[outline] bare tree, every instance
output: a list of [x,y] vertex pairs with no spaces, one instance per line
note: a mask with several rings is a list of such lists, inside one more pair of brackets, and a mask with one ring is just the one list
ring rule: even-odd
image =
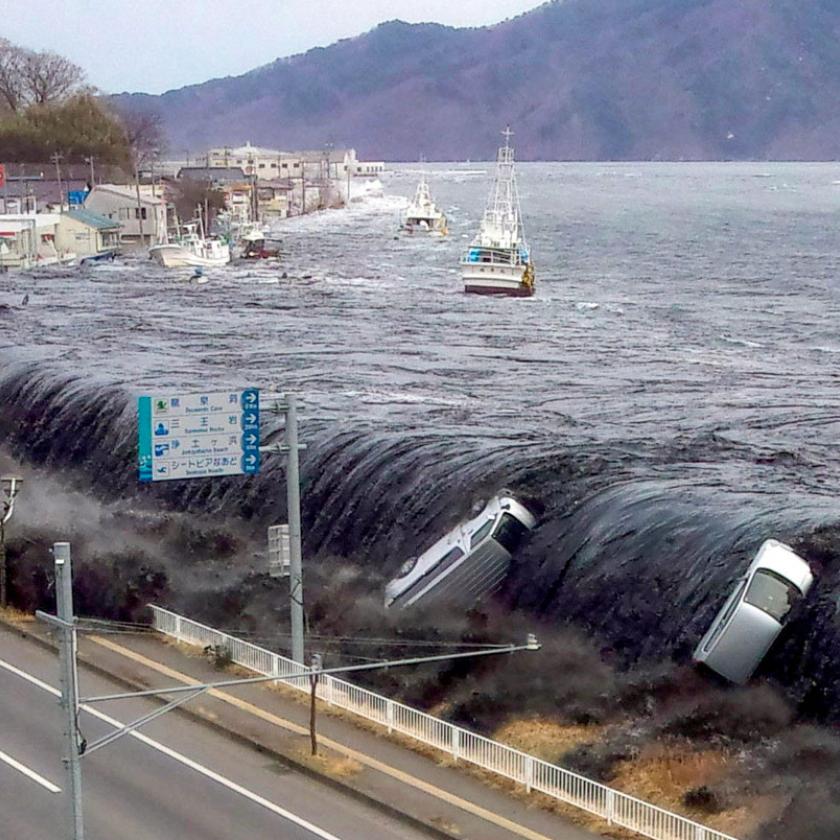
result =
[[124,128],[134,167],[138,170],[147,163],[157,157],[164,147],[165,141],[161,115],[156,112],[148,110],[144,111],[126,111],[120,115]]
[[52,52],[27,52],[24,63],[24,85],[30,104],[45,104],[56,100],[60,100],[77,91],[84,85],[85,79],[84,71],[80,67],[64,57]]
[[24,68],[26,57],[26,52],[5,39],[0,38],[0,103],[16,114],[26,103],[25,99]]

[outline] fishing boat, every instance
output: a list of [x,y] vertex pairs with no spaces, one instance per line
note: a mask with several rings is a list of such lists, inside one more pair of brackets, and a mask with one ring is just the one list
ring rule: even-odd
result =
[[519,199],[514,170],[514,151],[510,144],[512,133],[508,127],[503,133],[505,143],[498,152],[494,182],[478,233],[461,260],[461,271],[465,293],[527,297],[533,295],[535,290],[535,272],[523,231]]
[[200,222],[190,222],[180,226],[171,240],[151,247],[148,255],[166,268],[197,267],[208,268],[226,266],[231,260],[230,248],[226,243],[217,238],[205,236]]
[[447,224],[445,215],[436,205],[431,197],[429,188],[424,175],[418,184],[415,194],[406,211],[404,220],[401,226],[402,231],[408,233],[434,233],[440,235],[447,235]]

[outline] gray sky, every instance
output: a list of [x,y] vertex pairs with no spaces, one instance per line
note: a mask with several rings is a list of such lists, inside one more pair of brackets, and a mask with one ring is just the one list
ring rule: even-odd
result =
[[541,0],[0,0],[0,35],[25,47],[58,51],[86,69],[89,81],[106,92],[139,91],[157,93],[220,76],[240,74],[270,61],[365,32],[378,23],[397,18],[411,22],[432,21],[455,26],[474,26],[494,23],[540,5]]

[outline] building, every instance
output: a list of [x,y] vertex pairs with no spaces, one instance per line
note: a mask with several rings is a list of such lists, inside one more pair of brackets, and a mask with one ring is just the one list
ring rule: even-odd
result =
[[346,177],[348,173],[353,177],[376,177],[384,171],[384,162],[364,162],[357,159],[355,149],[336,149],[328,146],[320,150],[309,150],[290,152],[255,146],[247,143],[243,146],[210,149],[206,156],[206,167],[241,167],[247,177],[256,175],[259,180],[267,180],[304,177],[308,180]]
[[260,219],[265,222],[288,217],[292,206],[292,199],[295,189],[292,181],[287,179],[277,179],[259,183],[257,192],[259,213]]
[[56,213],[29,213],[25,214],[0,214],[0,269],[27,269],[42,266],[46,266],[73,260],[76,256],[58,247],[58,229],[61,217]]
[[74,252],[80,260],[95,258],[105,258],[114,256],[119,252],[121,223],[83,209],[73,209],[60,215],[57,229],[56,246],[59,252]]
[[256,176],[261,180],[292,177],[300,178],[303,170],[303,162],[300,155],[279,150],[255,146],[247,142],[244,146],[215,148],[209,150],[206,156],[207,167],[241,167],[246,176]]
[[139,240],[159,242],[166,240],[167,224],[167,206],[164,199],[153,194],[154,186],[141,186],[139,200],[136,188],[111,184],[103,184],[94,186],[85,201],[84,209],[121,224],[121,239]]

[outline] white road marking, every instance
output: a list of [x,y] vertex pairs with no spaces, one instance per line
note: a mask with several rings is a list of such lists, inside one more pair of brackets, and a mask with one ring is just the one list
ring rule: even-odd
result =
[[0,760],[52,793],[59,793],[61,789],[36,772],[17,761],[6,753],[0,750]]
[[[157,741],[135,731],[127,734],[143,743],[234,792],[308,831],[322,840],[341,840],[337,836],[330,833],[223,776]],[[0,667],[54,696],[61,696],[57,689],[36,677],[0,659]],[[81,709],[115,728],[125,726],[121,722],[86,704],[81,704]]]

